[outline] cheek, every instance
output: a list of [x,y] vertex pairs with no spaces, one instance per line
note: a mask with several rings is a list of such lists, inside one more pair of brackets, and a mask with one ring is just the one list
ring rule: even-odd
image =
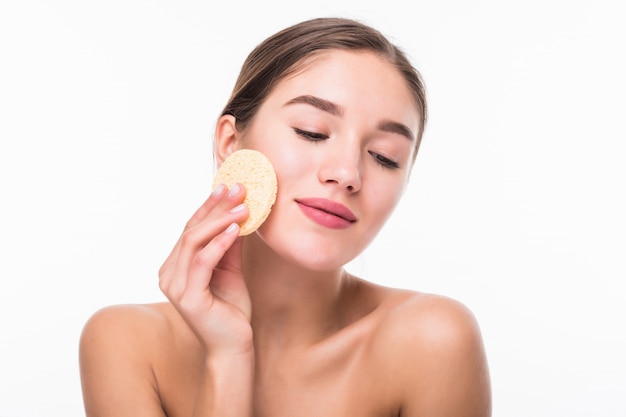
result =
[[308,173],[310,176],[310,162],[307,158],[303,158],[302,156],[295,153],[286,148],[285,147],[275,159],[276,162],[274,166],[279,182],[286,184],[294,180],[304,178]]
[[278,179],[279,193],[281,188],[288,188],[290,183],[297,181],[302,182],[303,179],[309,179],[314,173],[314,159],[310,153],[303,153],[301,149],[288,142],[282,144],[278,143],[266,151],[266,154],[273,164]]
[[372,187],[369,191],[368,205],[375,208],[377,221],[385,222],[393,212],[397,206],[402,196],[404,187],[401,185],[387,183],[377,184],[377,187]]

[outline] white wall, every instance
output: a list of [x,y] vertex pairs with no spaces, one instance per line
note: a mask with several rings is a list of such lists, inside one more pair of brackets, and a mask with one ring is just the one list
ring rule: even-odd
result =
[[626,69],[624,15],[618,0],[572,1],[370,1],[262,2],[240,2],[111,0],[106,2],[24,0],[1,3],[0,17],[0,416],[77,416],[83,414],[77,363],[77,343],[82,324],[97,309],[108,304],[158,301],[157,271],[188,217],[207,194],[212,173],[210,145],[215,118],[227,98],[242,60],[255,44],[278,29],[305,18],[338,14],[372,23],[406,49],[426,78],[432,115],[405,201],[378,240],[350,267],[367,278],[382,283],[445,294],[463,301],[474,311],[482,327],[493,378],[494,417],[626,416],[625,301],[626,198],[624,188]]

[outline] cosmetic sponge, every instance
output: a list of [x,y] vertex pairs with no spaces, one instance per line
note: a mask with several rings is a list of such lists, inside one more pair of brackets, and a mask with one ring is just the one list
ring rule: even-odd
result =
[[238,182],[245,187],[246,195],[243,203],[248,207],[249,217],[240,226],[239,236],[244,236],[256,231],[267,218],[276,199],[277,191],[277,178],[272,164],[266,156],[258,151],[250,149],[241,149],[230,154],[223,162],[219,168],[213,180],[212,188],[215,189],[219,184],[223,184],[230,188]]

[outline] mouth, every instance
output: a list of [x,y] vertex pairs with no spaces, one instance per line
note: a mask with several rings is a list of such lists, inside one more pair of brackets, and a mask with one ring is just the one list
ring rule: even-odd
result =
[[306,199],[297,199],[296,201],[301,210],[310,218],[317,223],[323,226],[336,229],[346,228],[358,220],[352,211],[343,205],[327,199],[313,198]]

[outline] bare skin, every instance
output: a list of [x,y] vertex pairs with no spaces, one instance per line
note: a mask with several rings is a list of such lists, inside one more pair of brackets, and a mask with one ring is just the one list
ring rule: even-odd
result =
[[[317,343],[286,348],[275,344],[257,352],[254,398],[255,416],[460,416],[488,416],[490,412],[489,377],[478,330],[470,313],[455,301],[435,296],[378,287],[356,279],[345,298],[354,299],[343,318],[344,327]],[[205,353],[198,340],[170,303],[152,305],[111,307],[98,313],[88,325],[82,349],[84,383],[91,388],[85,392],[88,416],[191,416],[201,382]]]
[[[247,147],[263,151],[275,165],[280,191],[272,214],[257,232],[238,239],[238,224],[247,217],[247,208],[241,205],[246,191],[239,187],[216,189],[188,222],[180,238],[160,270],[159,284],[169,303],[109,307],[96,313],[86,325],[81,339],[80,356],[84,398],[88,416],[272,416],[368,416],[489,417],[491,412],[489,376],[479,329],[471,313],[459,302],[439,296],[378,286],[348,274],[341,266],[362,251],[383,225],[403,193],[410,170],[411,139],[401,132],[417,130],[418,121],[410,93],[396,69],[373,53],[331,52],[318,55],[305,69],[280,82],[261,107],[253,123],[244,132],[238,131],[231,115],[220,118],[216,131],[216,157],[219,162],[236,149]],[[356,220],[347,223],[317,210],[312,218],[302,204],[312,197],[348,208]]]

